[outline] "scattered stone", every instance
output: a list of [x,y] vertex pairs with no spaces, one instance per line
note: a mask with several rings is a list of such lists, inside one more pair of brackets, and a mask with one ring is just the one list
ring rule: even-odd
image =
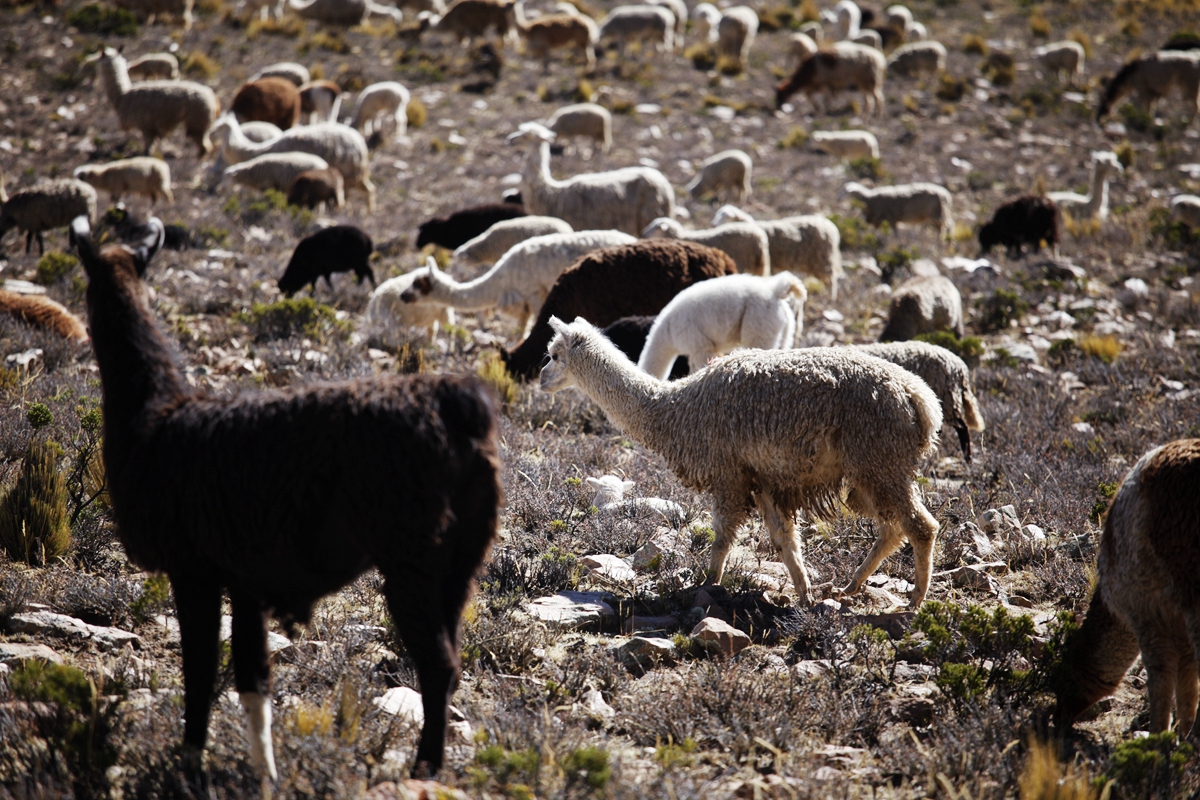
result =
[[583,567],[608,579],[619,582],[627,582],[632,581],[636,578],[636,574],[626,561],[617,556],[609,554],[584,556],[578,561]]
[[615,720],[616,711],[605,701],[601,692],[594,688],[589,688],[583,694],[579,704],[580,708],[593,720],[605,726],[609,725]]
[[833,766],[826,765],[817,769],[813,774],[813,779],[818,782],[826,782],[838,779],[842,776],[841,772]]
[[933,680],[938,671],[931,665],[910,662],[899,659],[895,664],[893,673],[895,681],[899,683],[908,682],[921,682]]
[[459,742],[467,744],[473,743],[474,739],[474,730],[470,722],[464,720],[448,723],[448,729],[450,737],[457,739]]
[[669,640],[660,638],[642,637],[635,637],[613,647],[619,660],[629,668],[638,671],[652,668],[661,664],[673,664],[675,660],[676,649],[674,644]]
[[891,716],[896,720],[920,727],[926,726],[932,723],[935,707],[934,703],[930,698],[916,697],[898,697],[893,700],[889,709]]
[[26,644],[6,642],[0,642],[0,663],[15,668],[23,665],[32,660],[46,661],[60,665],[64,663],[62,657],[46,645],[40,644]]
[[810,610],[814,614],[843,614],[850,613],[848,609],[840,602],[831,598],[826,598],[813,605]]
[[1029,609],[1034,607],[1033,603],[1030,599],[1023,596],[1014,594],[1007,597],[1007,604],[1020,609]]
[[[293,647],[293,643],[287,637],[272,631],[268,631],[267,636],[267,643],[269,656],[273,657],[278,653],[288,650]],[[227,641],[231,639],[232,631],[232,617],[229,615],[223,615],[221,619],[220,636],[221,641]]]
[[633,567],[638,570],[644,570],[659,566],[665,551],[654,542],[652,541],[646,543],[636,551],[632,559]]
[[538,598],[530,602],[527,611],[536,620],[568,628],[574,628],[598,631],[606,621],[615,618],[615,612],[606,600],[612,595],[601,592],[584,592],[564,591],[550,596]]
[[91,625],[73,617],[48,611],[36,611],[12,616],[9,621],[9,628],[15,632],[94,641],[103,651],[129,644],[140,648],[140,638],[135,634],[115,628]]
[[751,639],[747,634],[733,627],[723,620],[710,616],[702,620],[691,632],[691,636],[708,649],[726,657],[731,657],[747,647],[751,644]]
[[1030,541],[1037,543],[1044,543],[1047,538],[1043,529],[1037,525],[1031,524],[1021,527],[1021,533]]
[[813,756],[824,760],[826,765],[836,767],[855,767],[867,758],[867,751],[862,748],[835,745],[831,744],[813,752]]
[[628,634],[638,631],[659,630],[669,630],[678,626],[678,620],[673,616],[634,616],[624,622],[623,631]]
[[420,692],[408,687],[396,687],[389,690],[379,697],[373,699],[372,703],[382,711],[417,725],[422,725],[424,721],[423,705]]
[[798,662],[792,666],[792,673],[794,678],[798,681],[818,679],[827,675],[832,671],[832,665],[830,661],[823,659],[819,660],[807,660]]
[[996,509],[991,509],[984,512],[980,519],[980,526],[985,533],[992,535],[1009,530],[1019,530],[1021,526],[1014,505],[1006,505]]
[[1091,535],[1087,531],[1077,535],[1067,537],[1058,547],[1059,551],[1073,559],[1083,559],[1091,557],[1094,554],[1096,545]]
[[378,784],[362,795],[363,800],[467,800],[467,795],[459,790],[448,787],[438,782],[412,779],[407,779],[399,782],[386,781]]
[[966,565],[949,571],[936,574],[940,576],[949,577],[955,586],[998,593],[998,586],[988,571],[998,568],[1007,569],[1007,565],[1003,562],[990,562],[986,563]]

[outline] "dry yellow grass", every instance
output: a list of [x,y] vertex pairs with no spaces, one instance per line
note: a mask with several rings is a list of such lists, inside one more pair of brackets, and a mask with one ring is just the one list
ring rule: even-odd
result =
[[1088,335],[1077,340],[1077,345],[1081,351],[1102,361],[1107,364],[1113,363],[1122,351],[1122,346],[1115,336],[1102,336]]

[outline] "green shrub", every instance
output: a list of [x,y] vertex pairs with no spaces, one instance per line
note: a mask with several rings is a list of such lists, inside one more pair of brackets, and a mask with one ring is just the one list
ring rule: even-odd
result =
[[1143,738],[1124,741],[1117,745],[1112,756],[1107,776],[1115,780],[1121,788],[1123,797],[1154,797],[1171,798],[1187,795],[1181,780],[1185,766],[1195,751],[1191,744],[1179,741],[1178,735],[1170,730]]
[[706,71],[710,70],[716,66],[716,56],[712,47],[706,44],[695,44],[685,49],[683,56],[691,61],[695,69]]
[[939,79],[939,85],[935,92],[936,97],[941,100],[948,102],[956,102],[962,99],[966,92],[967,84],[965,80],[953,77],[948,72],[943,72]]
[[877,260],[885,280],[889,280],[896,270],[907,267],[920,256],[916,248],[893,247],[878,256]]
[[802,149],[809,139],[809,134],[802,127],[796,126],[792,126],[786,135],[777,142],[777,147],[781,149]]
[[960,339],[951,331],[937,331],[916,335],[916,340],[926,342],[946,349],[968,362],[968,364],[977,363],[984,352],[984,345],[982,339],[978,337],[967,336]]
[[138,32],[138,26],[136,16],[128,10],[110,7],[99,3],[88,3],[70,12],[67,16],[67,23],[76,28],[82,33],[103,35],[136,36]]
[[181,67],[184,74],[204,79],[216,78],[220,71],[220,65],[207,55],[199,51],[193,51],[183,61]]
[[991,333],[1005,330],[1010,327],[1011,323],[1020,319],[1027,312],[1029,305],[1016,292],[997,288],[990,297],[984,297],[977,301],[976,306],[980,311],[980,324],[984,332]]
[[256,303],[252,305],[250,312],[237,314],[237,319],[247,324],[258,342],[300,335],[315,338],[330,334],[343,334],[348,332],[348,324],[337,319],[335,310],[327,305],[318,303],[312,297],[283,299],[271,304]]
[[562,764],[569,786],[584,783],[593,789],[602,789],[608,782],[612,775],[612,769],[609,763],[607,751],[596,747],[583,747],[571,752],[563,759]]
[[130,604],[130,612],[136,620],[144,622],[152,618],[155,614],[168,608],[171,596],[171,589],[168,577],[164,574],[152,574],[143,580],[141,595]]
[[48,426],[53,423],[54,417],[48,406],[39,402],[33,402],[28,404],[26,412],[26,419],[35,431]]
[[406,113],[407,123],[409,128],[420,128],[426,123],[428,114],[426,107],[418,98],[411,98],[406,108]]
[[81,262],[73,255],[57,251],[51,251],[44,254],[36,264],[36,279],[38,283],[49,286],[70,274],[73,269]]
[[839,230],[840,238],[840,249],[844,251],[862,250],[872,252],[877,251],[881,246],[881,242],[878,236],[862,220],[855,217],[849,217],[834,213],[829,215],[829,218]]
[[989,54],[980,64],[980,70],[984,77],[997,87],[1011,86],[1015,79],[1016,67],[1015,60],[1011,54],[996,51]]
[[67,493],[64,478],[58,471],[55,453],[51,446],[39,440],[34,440],[24,454],[22,466],[15,485],[0,501],[0,544],[11,559],[42,567],[67,553],[71,543],[67,512]]
[[878,179],[883,178],[885,174],[882,168],[880,159],[871,157],[865,157],[850,159],[847,163],[847,167],[852,176],[862,179],[865,178]]

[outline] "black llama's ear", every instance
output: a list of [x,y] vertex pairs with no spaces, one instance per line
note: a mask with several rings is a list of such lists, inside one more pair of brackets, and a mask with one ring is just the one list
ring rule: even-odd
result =
[[69,230],[69,244],[76,248],[86,272],[90,275],[92,266],[96,257],[96,249],[91,237],[90,225],[87,216],[81,215],[72,220]]
[[139,277],[143,275],[152,259],[162,247],[165,240],[165,227],[159,218],[151,217],[137,232],[139,239],[129,246],[137,262],[137,268]]

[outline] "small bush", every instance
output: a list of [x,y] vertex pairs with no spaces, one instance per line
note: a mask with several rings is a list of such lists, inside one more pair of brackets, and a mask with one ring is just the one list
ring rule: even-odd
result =
[[149,621],[155,614],[165,611],[169,608],[171,597],[171,589],[168,577],[164,574],[152,574],[143,581],[141,594],[129,607],[130,612],[135,619],[141,622]]
[[1181,780],[1185,766],[1195,751],[1191,744],[1180,742],[1177,733],[1169,730],[1143,738],[1121,742],[1114,750],[1107,775],[1123,789],[1123,797],[1178,797],[1187,794]]
[[891,278],[897,270],[908,267],[920,254],[916,248],[893,247],[881,254],[877,258],[879,266],[883,274],[885,282],[890,282]]
[[937,331],[916,335],[916,340],[942,347],[952,352],[969,363],[977,363],[985,350],[983,342],[979,337],[966,336],[960,339],[951,331]]
[[962,52],[969,54],[987,55],[988,49],[986,42],[980,35],[968,34],[963,37],[961,45]]
[[731,57],[722,55],[717,58],[716,69],[722,74],[728,76],[734,76],[739,75],[745,70],[742,64],[738,59]]
[[796,126],[792,126],[786,135],[777,142],[777,147],[781,149],[803,149],[809,138],[809,134],[802,127]]
[[684,50],[684,57],[692,62],[693,66],[698,70],[707,71],[715,67],[716,63],[716,56],[712,47],[707,44],[696,44],[689,47]]
[[881,246],[881,242],[878,236],[861,220],[855,217],[848,217],[838,214],[830,214],[829,218],[839,230],[840,238],[840,249],[846,251],[861,250],[873,252],[878,250]]
[[45,404],[38,402],[33,402],[28,405],[26,412],[26,417],[28,422],[35,431],[48,426],[53,423],[54,417],[51,411]]
[[138,26],[136,16],[126,9],[114,8],[98,3],[89,3],[70,12],[67,16],[67,23],[76,28],[82,33],[110,36],[137,36]]
[[818,4],[813,0],[802,0],[798,6],[796,11],[801,23],[816,21],[820,21],[820,10]]
[[1148,218],[1150,239],[1157,241],[1166,249],[1200,252],[1200,235],[1196,235],[1189,226],[1181,221],[1171,219],[1170,210],[1162,206],[1151,210]]
[[568,786],[584,783],[593,789],[602,789],[608,782],[612,775],[612,769],[610,765],[607,751],[596,747],[582,747],[569,753],[561,762],[567,779]]
[[327,305],[316,302],[312,297],[283,299],[271,304],[256,303],[252,305],[250,312],[237,314],[237,319],[248,324],[258,342],[300,335],[315,338],[331,333],[343,333],[348,328],[347,324],[337,319],[335,310]]
[[68,522],[67,493],[64,477],[57,470],[57,458],[51,446],[36,439],[30,444],[23,457],[23,463],[15,485],[0,501],[0,544],[11,559],[37,566],[43,566],[65,555],[70,548],[71,538]]
[[[1096,786],[1086,771],[1074,764],[1062,764],[1058,757],[1059,748],[1049,743],[1033,740],[1029,744],[1027,760],[1019,778],[1019,796],[1024,800],[1098,800],[1101,796],[1102,789]],[[1110,792],[1104,791],[1103,796],[1107,797]]]
[[418,98],[411,98],[406,108],[406,116],[409,128],[419,128],[425,125],[428,115],[426,107]]
[[1131,103],[1126,103],[1118,110],[1125,124],[1129,129],[1142,133],[1149,132],[1154,125],[1154,120],[1151,114],[1138,108]]
[[79,264],[78,258],[73,255],[57,251],[50,251],[40,258],[36,266],[36,279],[39,284],[50,286],[70,274],[73,269]]
[[1088,60],[1092,59],[1094,51],[1090,37],[1080,29],[1076,28],[1071,31],[1067,36],[1068,40],[1073,41],[1081,45],[1084,51],[1084,57]]
[[976,306],[980,311],[980,326],[984,332],[991,333],[1005,330],[1010,327],[1012,323],[1020,319],[1028,310],[1028,303],[1019,296],[1016,292],[997,288],[990,297],[984,297],[977,301]]
[[1050,36],[1051,32],[1051,26],[1040,7],[1032,12],[1028,20],[1031,34],[1036,37],[1046,38]]
[[784,29],[798,28],[801,22],[793,8],[782,4],[759,9],[757,13],[759,20],[759,31],[768,32]]
[[[298,17],[290,16],[280,20],[272,18],[265,20],[257,18],[251,20],[246,28],[246,37],[251,40],[255,39],[260,34],[265,34],[290,38],[297,38],[305,32],[304,20]],[[318,76],[315,71],[311,75],[312,80],[319,80],[322,76]]]
[[501,402],[503,409],[507,409],[519,398],[520,390],[518,383],[508,371],[498,353],[489,352],[477,373],[485,382],[492,386]]
[[204,79],[215,78],[220,72],[220,65],[214,60],[202,52],[194,51],[183,60],[182,70],[185,74]]
[[1079,338],[1076,343],[1079,349],[1087,355],[1097,358],[1106,364],[1112,364],[1120,354],[1122,346],[1115,336],[1100,336],[1090,335]]
[[1134,149],[1131,143],[1126,139],[1115,146],[1113,150],[1122,166],[1127,170],[1133,167],[1136,157]]
[[939,78],[939,85],[935,92],[938,99],[949,102],[956,102],[962,99],[966,92],[967,86],[966,80],[955,77],[944,71]]
[[883,169],[879,158],[867,157],[850,159],[847,164],[848,170],[853,177],[863,179],[868,178],[878,180],[884,177],[885,173]]
[[998,51],[993,51],[980,63],[980,70],[983,76],[997,87],[1011,86],[1014,82],[1016,73],[1016,64],[1012,55]]

